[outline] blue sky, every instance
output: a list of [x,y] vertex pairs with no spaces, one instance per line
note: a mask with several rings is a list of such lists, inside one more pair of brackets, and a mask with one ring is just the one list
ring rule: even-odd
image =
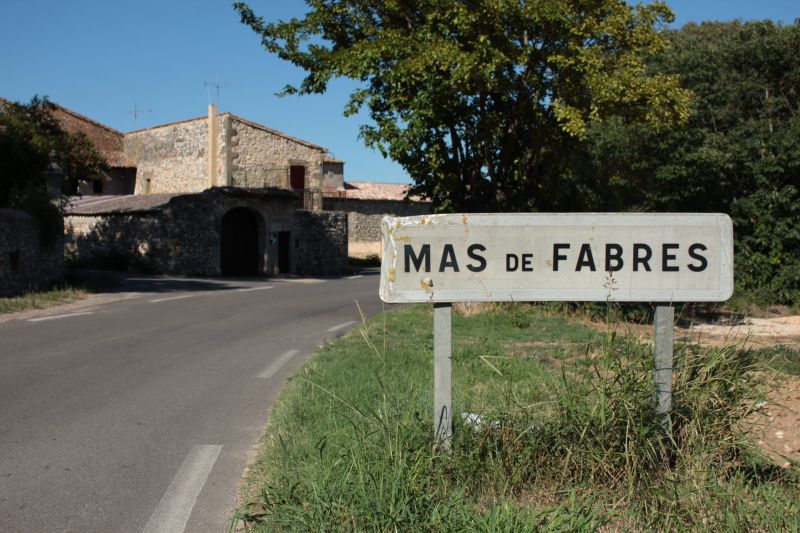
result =
[[[109,0],[2,0],[2,30],[0,34],[0,97],[27,102],[34,94],[49,96],[51,100],[124,132],[206,114],[209,90],[204,82],[225,84],[221,89],[220,108],[328,148],[335,156],[346,161],[345,176],[348,180],[385,181],[408,181],[402,168],[363,146],[358,139],[358,126],[367,120],[365,116],[343,118],[342,109],[353,84],[347,81],[334,81],[326,95],[276,98],[275,93],[288,83],[301,81],[303,73],[262,50],[258,36],[240,23],[228,0],[139,0],[132,2]],[[800,16],[799,0],[675,0],[668,2],[676,14],[677,27],[693,20],[770,19],[790,24]],[[270,20],[303,14],[306,5],[302,0],[253,0],[249,3],[256,13]],[[134,119],[133,109],[148,110]]]

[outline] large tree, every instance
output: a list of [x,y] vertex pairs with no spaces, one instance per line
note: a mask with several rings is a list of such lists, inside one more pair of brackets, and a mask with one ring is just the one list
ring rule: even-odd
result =
[[610,117],[646,122],[658,127],[687,120],[689,93],[680,87],[677,76],[646,72],[643,60],[664,50],[666,43],[660,30],[663,24],[672,20],[672,14],[663,2],[631,6],[620,0],[311,0],[306,16],[285,21],[266,22],[243,3],[234,4],[243,22],[261,35],[264,48],[307,71],[302,84],[285,88],[285,93],[322,93],[332,78],[343,77],[358,81],[361,87],[352,94],[345,114],[353,114],[365,106],[373,123],[361,127],[363,141],[400,163],[414,180],[417,192],[433,199],[436,209],[466,211],[575,209],[583,178],[574,173],[573,157],[590,127]]
[[664,75],[679,75],[685,87],[694,93],[690,119],[684,127],[658,131],[645,125],[626,125],[612,122],[592,130],[588,137],[592,160],[583,174],[594,178],[591,187],[596,203],[590,207],[602,210],[631,209],[658,211],[718,211],[732,214],[736,233],[736,278],[738,287],[761,293],[765,301],[800,302],[800,53],[800,22],[785,26],[768,22],[691,24],[666,34],[673,45],[653,60],[649,68]]

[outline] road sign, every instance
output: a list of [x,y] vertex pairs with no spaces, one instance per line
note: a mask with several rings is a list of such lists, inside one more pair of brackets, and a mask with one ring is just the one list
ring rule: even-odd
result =
[[725,301],[731,296],[733,289],[733,235],[731,218],[723,214],[642,214],[620,213],[560,214],[461,214],[385,217],[382,222],[384,245],[379,297],[387,303],[414,302],[508,301]]

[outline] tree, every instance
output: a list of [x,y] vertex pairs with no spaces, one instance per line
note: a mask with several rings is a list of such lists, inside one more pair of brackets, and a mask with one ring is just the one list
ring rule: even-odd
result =
[[[18,209],[30,212],[39,219],[43,237],[49,240],[62,231],[58,206],[52,203],[54,192],[49,181],[54,166],[64,174],[65,187],[73,189],[78,179],[96,175],[106,168],[105,160],[99,155],[94,146],[83,134],[73,135],[62,130],[52,113],[55,106],[45,98],[34,97],[28,104],[0,102],[0,207]],[[60,191],[55,191],[56,199],[60,196]]]
[[650,68],[663,75],[678,76],[694,95],[689,122],[683,127],[657,131],[647,126],[612,123],[595,128],[588,136],[591,162],[586,173],[596,178],[595,189],[610,189],[599,209],[632,209],[655,211],[726,212],[734,219],[736,239],[736,281],[739,288],[757,292],[765,302],[795,303],[800,300],[800,54],[800,23],[784,26],[768,22],[691,24],[666,34],[672,45],[650,63]]
[[361,139],[401,164],[415,182],[414,192],[432,198],[436,209],[465,211],[574,209],[583,180],[573,172],[572,158],[589,128],[610,117],[644,121],[658,127],[687,120],[689,97],[675,76],[645,72],[644,59],[664,50],[666,42],[659,28],[673,17],[663,2],[631,7],[617,0],[307,0],[310,10],[303,18],[267,23],[242,2],[234,4],[243,22],[260,35],[266,50],[304,69],[307,75],[299,87],[287,87],[283,93],[322,93],[332,78],[343,77],[361,82],[344,111],[349,116],[366,106],[374,124],[361,126]]

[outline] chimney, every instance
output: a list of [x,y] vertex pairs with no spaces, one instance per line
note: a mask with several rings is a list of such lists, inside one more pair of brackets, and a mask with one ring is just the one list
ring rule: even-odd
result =
[[219,130],[217,112],[217,108],[215,104],[209,104],[208,111],[208,187],[213,187],[217,185],[217,179],[218,141],[218,136]]

